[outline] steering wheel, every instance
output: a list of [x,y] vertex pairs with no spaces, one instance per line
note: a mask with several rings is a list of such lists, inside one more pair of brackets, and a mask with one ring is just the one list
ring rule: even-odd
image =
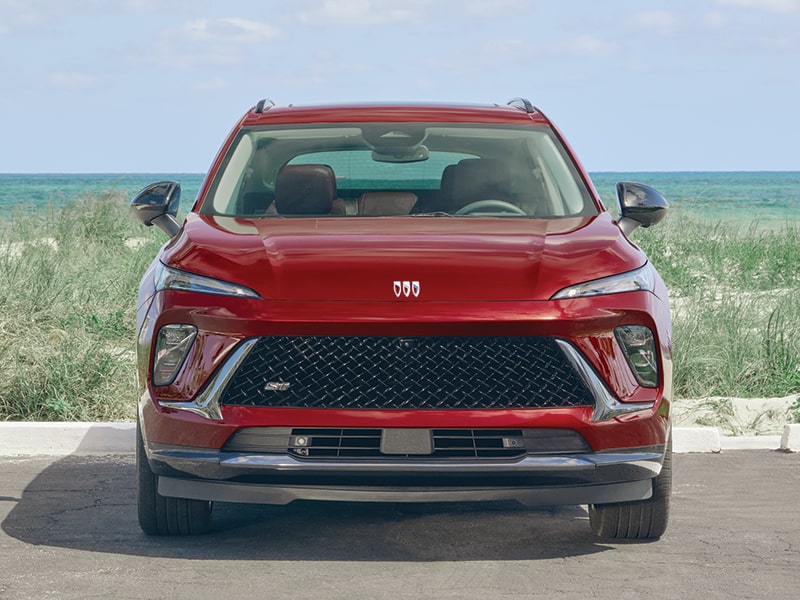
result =
[[469,215],[478,212],[493,212],[510,213],[528,216],[525,211],[519,207],[509,202],[497,199],[486,199],[470,203],[462,207],[453,214],[458,215]]

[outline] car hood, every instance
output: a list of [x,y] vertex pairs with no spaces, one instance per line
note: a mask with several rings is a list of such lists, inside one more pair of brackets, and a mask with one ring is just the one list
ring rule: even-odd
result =
[[402,218],[238,219],[190,213],[179,235],[166,246],[162,258],[169,266],[251,287],[266,299],[350,301],[491,301],[548,300],[556,291],[573,284],[634,269],[646,261],[641,251],[626,239],[608,213],[592,217],[548,219],[409,217]]

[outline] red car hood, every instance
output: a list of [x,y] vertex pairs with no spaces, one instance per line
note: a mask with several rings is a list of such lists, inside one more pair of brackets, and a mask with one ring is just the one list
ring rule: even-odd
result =
[[265,298],[288,300],[372,301],[482,301],[545,300],[566,286],[633,269],[644,263],[644,255],[625,238],[607,212],[595,217],[551,219],[411,218],[239,219],[190,214],[180,234],[167,247],[162,260],[176,268],[240,284],[254,289]]

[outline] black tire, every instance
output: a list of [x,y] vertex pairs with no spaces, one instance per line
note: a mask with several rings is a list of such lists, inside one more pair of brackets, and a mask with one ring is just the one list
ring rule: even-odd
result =
[[158,494],[157,489],[158,477],[151,471],[147,458],[141,433],[137,425],[136,467],[137,477],[137,496],[138,518],[141,529],[147,534],[156,536],[177,535],[194,535],[206,533],[211,529],[211,502],[179,498],[165,497]]
[[590,525],[595,534],[601,538],[622,539],[658,539],[665,533],[668,523],[670,499],[672,483],[672,444],[670,435],[661,472],[653,481],[653,496],[648,500],[624,503],[596,505],[589,505]]

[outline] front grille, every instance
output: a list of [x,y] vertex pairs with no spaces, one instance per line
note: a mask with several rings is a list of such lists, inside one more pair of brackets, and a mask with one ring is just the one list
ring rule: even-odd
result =
[[593,406],[593,397],[580,376],[575,371],[552,337],[424,337],[266,336],[259,339],[229,382],[220,399],[220,404],[265,407],[356,409],[495,409]]

